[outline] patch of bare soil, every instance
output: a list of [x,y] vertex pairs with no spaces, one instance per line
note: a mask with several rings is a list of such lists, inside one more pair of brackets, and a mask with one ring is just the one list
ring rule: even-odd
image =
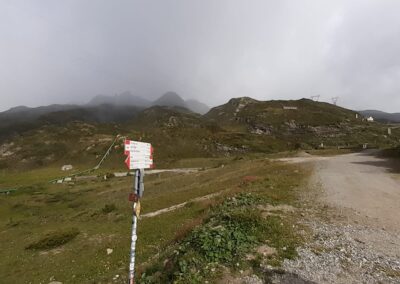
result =
[[179,204],[174,205],[170,207],[161,209],[156,211],[141,215],[140,219],[141,218],[149,218],[153,217],[166,213],[176,210],[185,206],[189,203],[193,202],[197,202],[205,200],[210,199],[217,196],[222,194],[225,191],[220,191],[222,192],[213,193],[208,195],[195,198]]

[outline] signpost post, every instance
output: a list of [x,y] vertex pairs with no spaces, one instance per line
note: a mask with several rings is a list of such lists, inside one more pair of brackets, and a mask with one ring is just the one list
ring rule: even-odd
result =
[[133,193],[130,193],[129,200],[133,202],[133,212],[132,225],[131,246],[130,261],[129,270],[129,284],[135,284],[134,275],[135,257],[137,234],[137,226],[138,218],[140,214],[140,199],[143,195],[144,189],[144,169],[149,168],[153,168],[153,149],[151,144],[137,141],[125,140],[125,155],[127,155],[125,162],[126,166],[130,169],[134,169],[135,173],[133,189]]

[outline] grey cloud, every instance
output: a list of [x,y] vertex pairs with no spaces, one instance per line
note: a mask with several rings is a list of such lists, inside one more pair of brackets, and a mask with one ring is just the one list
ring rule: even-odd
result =
[[97,94],[111,94],[128,90],[149,98],[154,98],[171,89],[187,98],[196,98],[210,105],[222,104],[231,97],[248,96],[260,99],[293,99],[320,94],[327,100],[334,96],[340,96],[339,104],[354,109],[375,108],[390,111],[400,111],[400,18],[396,15],[400,7],[400,2],[394,0],[344,1],[215,1],[211,0],[193,1],[142,1],[122,0],[116,1],[96,0],[54,1],[49,0],[37,1],[3,0],[0,5],[0,110],[22,104],[33,106],[54,103],[85,102]]

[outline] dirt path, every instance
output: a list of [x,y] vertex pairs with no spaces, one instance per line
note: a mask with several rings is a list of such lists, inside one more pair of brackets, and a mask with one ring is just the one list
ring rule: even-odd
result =
[[310,185],[317,189],[307,198],[310,208],[302,222],[312,229],[313,235],[309,243],[298,250],[299,258],[293,261],[285,261],[284,266],[285,270],[317,283],[400,283],[400,180],[395,169],[397,165],[392,161],[376,157],[376,152],[367,151],[361,153],[349,154],[326,158],[304,157],[286,159],[286,162],[312,162],[315,166],[315,172]]
[[152,212],[141,215],[141,218],[148,218],[155,217],[162,214],[177,210],[178,209],[183,207],[189,203],[194,202],[204,201],[205,200],[210,199],[219,195],[223,193],[225,191],[223,191],[214,193],[204,196],[198,197],[176,205],[170,206],[172,207],[165,208]]

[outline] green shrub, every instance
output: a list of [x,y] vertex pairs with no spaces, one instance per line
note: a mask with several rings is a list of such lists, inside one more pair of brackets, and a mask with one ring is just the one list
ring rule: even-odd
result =
[[264,223],[259,212],[248,209],[241,210],[243,211],[223,212],[216,219],[212,220],[206,225],[201,227],[194,231],[186,244],[188,248],[193,248],[203,257],[209,262],[217,262],[229,264],[240,258],[241,254],[259,241],[261,233],[265,228]]
[[[260,211],[251,206],[259,203],[260,198],[248,193],[242,193],[233,198],[229,198],[220,205],[214,208],[211,217],[201,226],[192,231],[176,251],[174,256],[170,259],[170,265],[163,271],[162,275],[153,274],[151,270],[147,271],[141,283],[204,283],[204,279],[209,279],[218,273],[218,265],[223,264],[229,266],[234,266],[243,259],[244,254],[263,240],[265,234],[266,226],[265,221],[262,217]],[[155,278],[160,277],[152,280],[151,273]]]

